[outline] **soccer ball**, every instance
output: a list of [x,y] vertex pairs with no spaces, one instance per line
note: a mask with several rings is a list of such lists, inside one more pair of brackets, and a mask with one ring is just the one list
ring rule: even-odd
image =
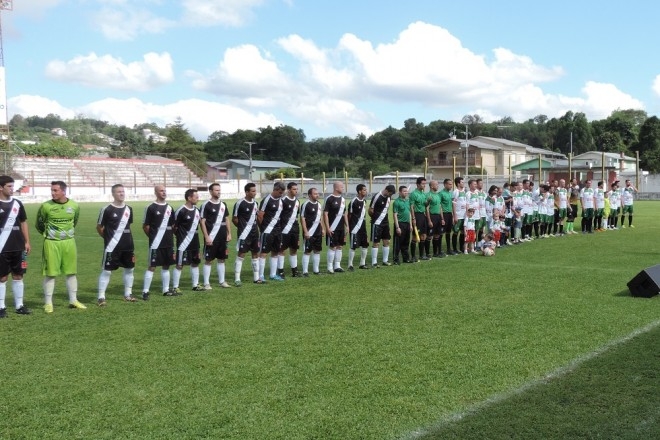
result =
[[492,249],[493,248],[487,247],[483,249],[483,255],[489,257],[494,255],[494,250]]

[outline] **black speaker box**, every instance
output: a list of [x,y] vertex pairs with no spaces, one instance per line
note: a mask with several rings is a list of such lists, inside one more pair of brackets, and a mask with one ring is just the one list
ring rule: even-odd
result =
[[645,297],[649,298],[657,295],[660,291],[660,264],[658,265],[652,266],[642,271],[633,278],[627,284],[632,296],[639,297]]

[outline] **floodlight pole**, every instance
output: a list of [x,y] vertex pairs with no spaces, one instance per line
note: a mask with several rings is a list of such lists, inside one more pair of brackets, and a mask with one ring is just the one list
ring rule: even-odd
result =
[[249,180],[252,181],[253,166],[252,161],[252,146],[256,144],[256,142],[243,142],[249,146],[249,157],[248,155],[249,161]]
[[469,145],[468,140],[469,132],[468,130],[469,124],[465,124],[465,176],[469,175],[468,174],[468,155]]

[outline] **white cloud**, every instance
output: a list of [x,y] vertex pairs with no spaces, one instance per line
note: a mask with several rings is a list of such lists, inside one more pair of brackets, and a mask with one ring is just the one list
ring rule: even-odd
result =
[[660,96],[660,75],[657,75],[654,80],[652,87],[652,89],[656,94],[656,95]]
[[62,119],[69,119],[75,117],[75,112],[61,105],[56,101],[44,97],[32,95],[21,95],[7,99],[7,102],[9,119],[15,115],[19,114],[25,117],[32,116],[38,116],[43,117],[49,114],[59,115]]
[[145,91],[173,81],[174,77],[171,56],[167,53],[158,54],[151,52],[144,55],[143,60],[126,63],[109,55],[98,56],[93,52],[86,56],[77,56],[68,61],[55,60],[48,63],[45,72],[47,77],[60,81],[81,84],[89,87],[136,91]]
[[159,16],[147,8],[135,3],[128,3],[121,1],[109,7],[103,6],[93,17],[93,24],[94,28],[98,28],[105,37],[111,40],[126,41],[134,40],[138,36],[142,34],[154,34],[161,33],[170,28],[176,26],[176,21]]
[[279,68],[275,62],[263,57],[258,48],[252,45],[244,45],[238,47],[230,48],[225,51],[224,56],[216,71],[205,77],[197,72],[188,72],[188,75],[193,77],[193,87],[213,93],[246,100],[247,103],[259,103],[266,106],[271,102],[270,98],[283,96],[291,89],[291,85],[287,77]]
[[13,12],[20,15],[26,15],[35,18],[41,18],[50,9],[64,2],[64,0],[18,0],[13,2]]
[[119,0],[100,0],[101,8],[93,14],[94,27],[100,30],[103,35],[110,40],[131,41],[144,34],[155,34],[162,33],[172,27],[193,27],[221,25],[231,27],[239,27],[244,25],[253,18],[253,10],[263,4],[265,0],[182,0],[175,9],[170,3],[156,0],[137,0],[133,1]]
[[265,0],[183,0],[182,5],[184,10],[183,19],[183,23],[195,26],[212,26],[220,24],[227,26],[238,27],[243,25],[253,17],[252,10],[257,7],[263,4]]

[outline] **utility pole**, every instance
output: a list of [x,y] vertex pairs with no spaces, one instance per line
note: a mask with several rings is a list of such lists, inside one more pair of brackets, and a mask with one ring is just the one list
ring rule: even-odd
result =
[[249,156],[248,154],[249,162],[249,179],[252,183],[253,166],[252,159],[252,149],[253,145],[258,144],[255,142],[243,142],[249,146]]
[[470,134],[468,130],[469,124],[465,124],[465,143],[464,141],[465,147],[465,175],[464,177],[468,175],[468,155],[469,145],[468,138],[469,134]]
[[[3,39],[2,32],[1,15],[2,11],[9,11],[13,10],[13,0],[1,0],[0,3],[0,142],[8,152],[9,148],[9,131],[7,105],[6,88],[6,80],[4,60]],[[5,170],[6,168],[7,157],[5,153]]]

